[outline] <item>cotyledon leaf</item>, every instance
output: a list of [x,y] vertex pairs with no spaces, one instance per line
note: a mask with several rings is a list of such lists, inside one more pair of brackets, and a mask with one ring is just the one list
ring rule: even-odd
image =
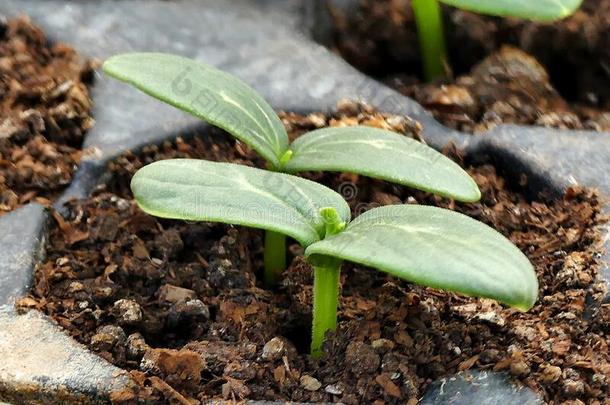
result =
[[325,236],[325,224],[320,212],[321,208],[332,207],[337,211],[342,220],[348,222],[350,218],[350,209],[342,197],[331,189],[317,183],[291,175],[263,170],[241,165],[190,159],[172,159],[155,162],[140,169],[134,176],[131,183],[131,188],[138,204],[145,212],[159,217],[198,221],[220,222],[269,230],[282,233],[292,237],[305,247]]
[[305,252],[306,257],[314,264],[324,257],[334,257],[366,265],[418,284],[457,292],[472,296],[492,298],[522,310],[530,309],[536,300],[538,291],[538,283],[533,267],[523,253],[508,240],[488,226],[462,214],[435,207],[415,205],[390,205],[369,210],[355,219],[342,232],[310,245]]
[[225,130],[254,149],[275,166],[279,167],[279,159],[288,148],[288,136],[282,123],[274,111],[262,97],[248,85],[235,77],[215,68],[181,56],[159,53],[129,53],[114,56],[105,61],[102,68],[108,75],[132,85],[150,95]]
[[443,3],[466,10],[473,11],[478,13],[499,16],[510,16],[533,20],[548,21],[560,19],[568,16],[574,12],[581,4],[583,0],[439,0]]
[[311,171],[332,171],[351,172],[386,180],[463,201],[470,202],[479,200],[481,195],[476,183],[459,165],[435,150],[415,140],[391,131],[363,126],[331,127],[312,131],[303,135],[294,141],[290,147],[292,155],[282,169],[288,172]]

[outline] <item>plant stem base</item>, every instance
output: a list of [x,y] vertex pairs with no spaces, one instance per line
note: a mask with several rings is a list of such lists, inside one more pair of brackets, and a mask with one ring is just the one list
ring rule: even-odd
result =
[[311,352],[311,356],[318,359],[322,354],[322,346],[326,332],[335,330],[337,325],[337,313],[339,290],[340,266],[340,262],[325,266],[314,266],[313,317]]
[[447,59],[442,17],[440,6],[437,0],[412,0],[412,5],[416,22],[421,55],[422,55],[424,72],[427,81],[447,76]]
[[278,282],[282,273],[286,268],[286,236],[280,233],[269,231],[265,231],[264,254],[264,282],[267,287],[274,287]]

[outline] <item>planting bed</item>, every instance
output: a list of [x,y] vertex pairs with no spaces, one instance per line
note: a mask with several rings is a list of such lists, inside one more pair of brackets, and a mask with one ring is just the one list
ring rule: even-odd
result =
[[453,7],[443,6],[449,61],[454,73],[454,78],[427,85],[421,81],[421,63],[414,19],[410,1],[383,0],[341,1],[328,0],[334,23],[329,40],[337,51],[356,67],[379,78],[429,109],[439,121],[448,126],[467,132],[483,132],[501,123],[510,123],[576,129],[610,130],[610,53],[608,45],[610,38],[610,0],[585,0],[581,8],[572,16],[562,21],[547,23],[535,23],[518,19],[489,17],[463,11]]
[[[608,298],[601,285],[610,281],[610,257],[599,244],[608,234],[607,223],[594,230],[606,200],[571,184],[589,185],[610,193],[610,132],[558,131],[553,128],[607,129],[602,113],[607,107],[603,52],[604,12],[580,14],[558,25],[530,25],[508,20],[511,41],[543,62],[558,93],[547,87],[543,72],[532,62],[525,67],[542,81],[526,84],[536,95],[522,94],[522,86],[497,69],[482,68],[484,81],[506,83],[497,101],[507,100],[513,111],[501,103],[479,104],[488,100],[467,77],[458,82],[474,100],[474,106],[466,103],[468,115],[454,104],[464,98],[464,89],[411,87],[412,80],[386,81],[406,93],[420,89],[421,99],[446,126],[477,133],[502,122],[539,123],[550,128],[501,125],[478,137],[439,125],[419,104],[360,73],[312,41],[312,1],[210,0],[99,0],[92,2],[64,0],[0,0],[0,12],[10,16],[29,15],[46,30],[53,43],[68,42],[87,55],[102,60],[121,52],[148,50],[178,53],[221,67],[252,85],[277,109],[303,112],[332,110],[341,98],[360,99],[401,117],[379,117],[372,111],[343,103],[333,123],[325,115],[284,115],[291,135],[327,123],[385,125],[424,140],[462,162],[462,154],[485,196],[480,204],[457,204],[397,186],[350,175],[306,175],[343,193],[356,214],[374,206],[401,201],[451,206],[495,227],[523,249],[537,267],[542,295],[533,310],[524,315],[485,300],[470,299],[404,283],[368,269],[345,265],[339,331],[331,339],[328,356],[315,364],[306,355],[311,312],[311,273],[292,245],[291,267],[277,290],[265,290],[258,283],[261,264],[261,232],[242,228],[154,219],[137,210],[127,186],[136,168],[155,159],[188,156],[260,166],[264,164],[242,145],[171,108],[99,74],[92,92],[96,125],[87,132],[83,145],[87,150],[70,185],[53,204],[65,217],[33,203],[0,217],[0,400],[16,403],[81,403],[128,402],[136,397],[156,402],[186,403],[191,398],[256,398],[322,401],[405,403],[414,395],[424,404],[535,404],[542,400],[572,403],[604,403],[610,395],[608,383]],[[595,55],[577,69],[550,62],[528,44],[529,33],[551,30],[537,48],[551,50],[574,46],[578,55],[591,56],[570,39],[586,37]],[[17,190],[10,209],[28,201],[54,199],[68,183],[73,169],[54,187]],[[68,144],[80,159],[80,136],[91,124],[87,109],[74,102]],[[459,53],[476,57],[465,64],[455,58],[456,74],[463,74],[503,42],[483,29],[480,38],[493,38],[491,49]],[[88,83],[91,73],[87,63],[69,61],[72,82]],[[477,31],[500,21],[458,12],[451,14],[476,23],[459,25]],[[578,80],[565,80],[582,94],[560,85],[557,72],[578,72]],[[366,53],[375,32],[388,32],[383,26],[358,43]],[[58,156],[70,167],[79,160],[70,152]],[[394,72],[368,69],[352,62],[377,77],[389,77]],[[514,100],[537,101],[533,112]],[[43,57],[37,76],[54,64]],[[113,176],[107,186],[91,191],[106,180],[106,167]],[[41,117],[47,117],[46,104],[36,101]],[[396,36],[405,51],[416,47]],[[382,55],[384,66],[401,66]],[[41,246],[48,247],[47,259],[40,260]],[[42,49],[66,49],[65,45],[46,45]],[[10,103],[12,111],[22,111],[19,103]],[[520,56],[512,68],[529,61]],[[387,10],[387,1],[379,1],[379,10]],[[70,51],[71,61],[82,61]],[[546,191],[553,199],[538,197]]]
[[[590,305],[602,298],[605,290],[596,281],[601,240],[595,228],[602,220],[599,198],[589,190],[569,189],[564,198],[554,202],[530,201],[518,191],[523,184],[508,184],[490,165],[469,168],[484,194],[480,204],[459,204],[410,189],[347,174],[312,174],[307,175],[342,193],[356,215],[372,207],[400,202],[431,204],[459,210],[498,229],[526,253],[535,266],[540,282],[540,299],[528,314],[507,309],[490,300],[469,298],[416,286],[359,266],[344,265],[338,332],[329,338],[325,357],[316,363],[307,356],[311,318],[311,268],[299,256],[299,245],[290,246],[294,258],[279,287],[273,291],[263,289],[259,282],[262,265],[262,231],[222,225],[161,220],[140,212],[127,186],[134,172],[146,163],[165,158],[190,157],[262,166],[256,155],[218,130],[201,135],[144,148],[140,154],[125,154],[109,165],[114,179],[90,198],[70,203],[66,220],[55,214],[47,249],[48,259],[38,267],[32,292],[18,302],[18,308],[36,308],[50,315],[75,338],[117,366],[130,370],[139,387],[111,393],[117,403],[137,398],[180,403],[211,398],[310,401],[340,401],[347,404],[370,403],[415,403],[433,381],[459,371],[472,369],[506,371],[549,401],[581,400],[590,403],[607,399],[610,368],[607,340],[610,307]],[[387,128],[416,137],[417,126],[403,117],[378,114],[369,108],[344,102],[335,116],[285,114],[283,118],[291,137],[320,126],[362,124]]]
[[81,148],[85,131],[94,124],[90,113],[91,105],[86,84],[90,83],[93,72],[91,64],[77,55],[71,47],[63,44],[49,45],[41,30],[33,26],[26,17],[7,21],[0,21],[0,215],[31,201],[35,201],[48,205],[70,182],[82,155]]

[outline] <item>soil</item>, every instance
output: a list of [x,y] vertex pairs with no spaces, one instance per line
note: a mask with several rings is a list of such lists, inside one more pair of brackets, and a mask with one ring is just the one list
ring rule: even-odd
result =
[[377,77],[419,102],[431,111],[436,118],[450,127],[473,133],[483,132],[501,123],[512,123],[574,129],[589,129],[610,132],[610,0],[586,0],[574,15],[562,21],[550,23],[535,23],[517,19],[482,16],[443,5],[447,45],[453,76],[447,80],[429,84],[421,82],[421,63],[414,19],[409,0],[361,0],[357,12],[346,16],[336,8],[330,7],[335,23],[332,45],[347,61],[367,73]]
[[[307,175],[342,193],[356,215],[374,206],[397,203],[431,204],[461,211],[496,228],[514,242],[532,260],[540,281],[540,299],[528,314],[505,308],[491,300],[471,298],[414,285],[361,266],[344,263],[338,330],[328,338],[325,357],[315,362],[308,355],[312,284],[311,268],[300,256],[302,249],[294,243],[290,248],[291,264],[276,290],[265,290],[259,282],[262,265],[262,231],[211,223],[192,223],[154,218],[137,209],[127,185],[135,170],[154,160],[178,157],[192,157],[262,166],[250,150],[218,130],[146,148],[137,154],[126,154],[110,165],[115,179],[86,199],[69,203],[69,214],[65,219],[55,213],[47,248],[48,259],[38,267],[32,292],[17,303],[22,310],[36,308],[48,314],[78,340],[114,364],[130,371],[139,386],[111,394],[114,403],[145,401],[187,404],[202,403],[211,398],[342,402],[346,404],[414,404],[433,380],[460,371],[475,369],[506,371],[553,403],[604,403],[610,394],[610,306],[589,305],[600,300],[606,290],[595,282],[601,241],[596,226],[602,222],[599,198],[590,190],[570,189],[560,201],[529,200],[487,165],[467,168],[480,186],[484,198],[477,204],[461,204],[403,187],[350,174],[311,174]],[[402,117],[381,115],[366,107],[343,103],[336,116],[283,114],[283,120],[292,137],[319,126],[361,124],[390,128],[414,137],[412,122]],[[446,151],[459,161],[457,151]]]
[[70,183],[74,171],[82,155],[81,146],[84,134],[93,124],[90,101],[87,86],[91,82],[93,73],[92,63],[83,59],[70,47],[64,44],[49,44],[41,30],[31,24],[27,17],[8,21],[0,19],[0,215],[31,201],[37,201],[46,204]]

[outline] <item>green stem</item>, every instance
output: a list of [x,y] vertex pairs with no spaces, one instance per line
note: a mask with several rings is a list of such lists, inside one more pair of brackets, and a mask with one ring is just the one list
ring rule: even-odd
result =
[[422,53],[424,73],[428,82],[437,78],[446,76],[447,72],[447,60],[442,17],[440,6],[438,0],[412,0],[412,5],[416,22],[421,54]]
[[322,266],[314,266],[313,313],[313,319],[311,349],[311,356],[318,359],[322,354],[322,346],[326,332],[335,330],[337,325],[337,313],[339,290],[339,282],[341,261],[331,260]]
[[264,252],[264,282],[267,287],[274,287],[278,282],[282,273],[286,267],[286,236],[283,234],[267,230],[265,233]]

